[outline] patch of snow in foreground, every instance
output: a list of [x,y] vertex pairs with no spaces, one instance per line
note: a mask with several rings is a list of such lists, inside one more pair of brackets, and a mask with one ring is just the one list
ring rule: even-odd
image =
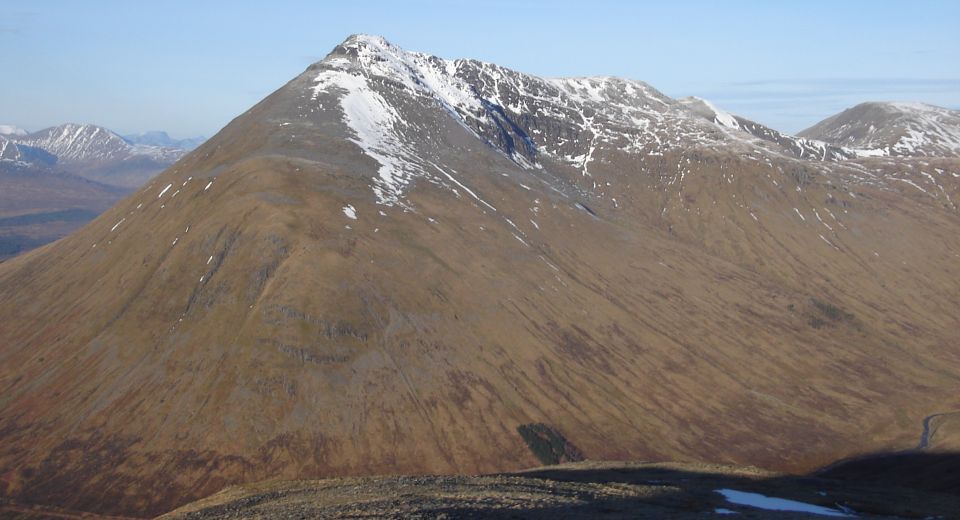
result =
[[770,497],[755,493],[745,492],[728,489],[714,490],[724,496],[727,501],[733,504],[748,506],[766,510],[799,512],[836,517],[846,517],[855,516],[839,510],[792,500]]
[[342,208],[343,213],[349,218],[353,220],[357,220],[357,217],[355,208],[351,205],[347,205]]
[[857,157],[883,157],[889,155],[888,151],[885,149],[875,148],[877,149],[853,149],[849,150]]
[[724,508],[716,508],[714,511],[715,514],[723,515],[738,514],[740,514],[736,511]]

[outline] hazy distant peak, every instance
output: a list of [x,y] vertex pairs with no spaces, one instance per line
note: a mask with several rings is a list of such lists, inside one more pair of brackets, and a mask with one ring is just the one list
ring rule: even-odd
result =
[[799,135],[825,141],[829,143],[854,149],[862,156],[955,156],[960,154],[960,111],[953,110],[924,103],[912,102],[864,102],[830,117],[803,131]]
[[183,150],[163,147],[130,143],[122,137],[107,128],[91,124],[66,123],[36,132],[11,138],[17,144],[39,149],[56,157],[57,163],[86,163],[121,160],[135,156],[144,156],[161,161],[173,162],[184,154]]
[[0,135],[14,136],[18,136],[25,135],[28,133],[25,129],[12,125],[0,125]]
[[166,131],[153,130],[138,134],[129,134],[122,137],[131,144],[173,148],[189,151],[194,149],[204,142],[207,138],[200,136],[181,139],[172,138]]

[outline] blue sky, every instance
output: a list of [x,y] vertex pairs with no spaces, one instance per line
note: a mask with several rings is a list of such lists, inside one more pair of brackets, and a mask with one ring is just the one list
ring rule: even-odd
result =
[[349,2],[295,1],[186,1],[142,2],[120,1],[0,0],[0,124],[15,124],[33,130],[69,121],[99,123],[124,134],[162,128],[177,137],[211,134],[324,55],[352,32],[379,34],[402,47],[448,57],[474,57],[542,76],[614,75],[643,80],[671,96],[699,95],[723,108],[784,131],[795,132],[860,101],[909,99],[960,109],[960,1],[674,1],[667,2],[530,0]]

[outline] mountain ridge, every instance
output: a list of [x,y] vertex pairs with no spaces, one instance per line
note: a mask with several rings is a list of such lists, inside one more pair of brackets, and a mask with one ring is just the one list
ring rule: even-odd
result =
[[141,155],[160,161],[173,162],[183,156],[183,151],[163,147],[128,143],[124,138],[106,128],[90,124],[67,123],[13,138],[18,144],[42,149],[57,157],[60,163],[79,163],[95,161],[123,160],[133,156]]

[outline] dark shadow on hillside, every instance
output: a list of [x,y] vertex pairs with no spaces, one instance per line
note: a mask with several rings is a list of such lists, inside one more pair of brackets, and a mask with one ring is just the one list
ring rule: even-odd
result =
[[912,451],[889,454],[873,454],[837,462],[813,473],[819,477],[854,482],[879,484],[919,490],[954,494],[960,496],[960,453],[948,452],[928,452]]

